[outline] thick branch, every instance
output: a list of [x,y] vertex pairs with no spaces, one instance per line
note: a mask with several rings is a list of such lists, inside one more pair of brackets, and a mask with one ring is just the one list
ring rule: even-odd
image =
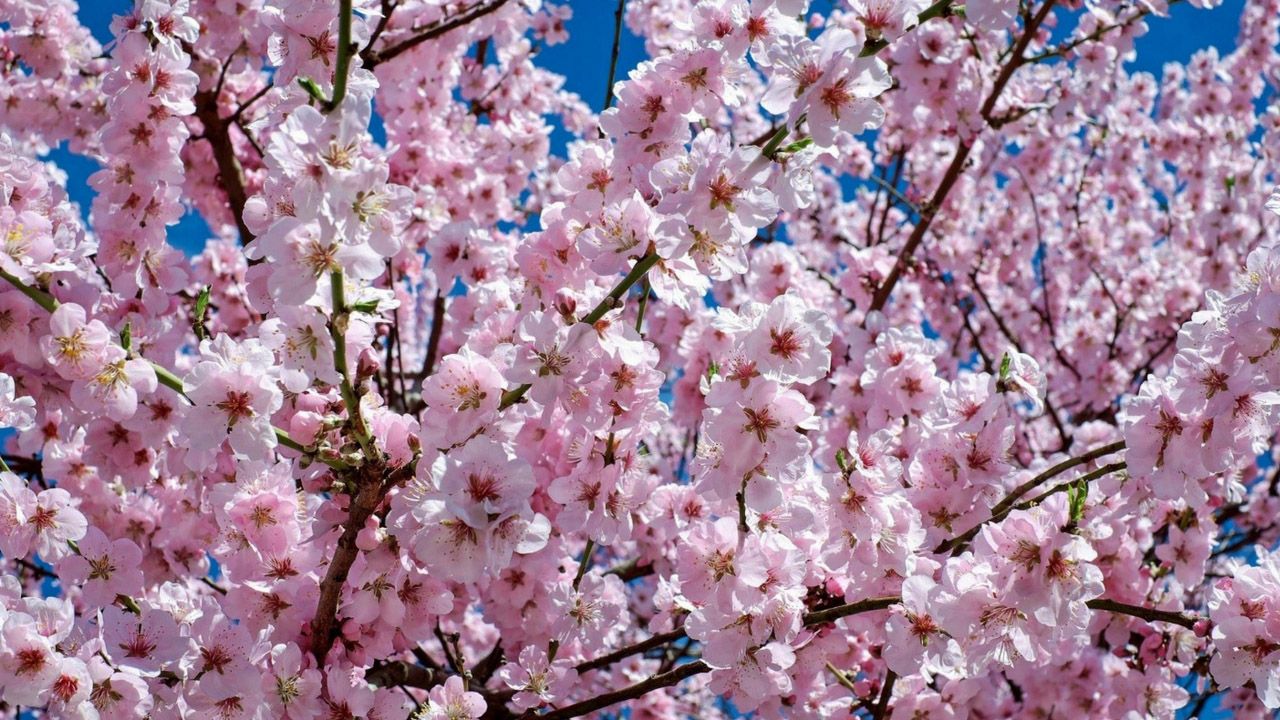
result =
[[341,594],[350,570],[359,551],[356,545],[357,536],[382,500],[382,483],[375,465],[365,467],[358,479],[359,487],[351,497],[347,519],[324,578],[320,585],[320,594],[315,615],[311,621],[312,651],[320,667],[324,667],[326,656],[333,643],[337,633],[337,609]]
[[648,679],[619,690],[603,694],[589,700],[567,706],[548,713],[536,716],[540,720],[565,720],[585,715],[625,701],[641,697],[649,692],[674,685],[687,678],[710,671],[710,667],[700,659],[677,667],[667,672],[656,675]]
[[204,127],[203,137],[210,144],[218,171],[217,179],[225,194],[240,236],[241,245],[247,245],[256,238],[244,222],[244,212],[247,196],[241,165],[236,155],[229,131],[232,118],[225,119],[219,116],[216,95],[210,91],[200,91],[195,96],[196,114]]
[[380,687],[405,686],[423,689],[430,689],[447,681],[448,674],[419,665],[398,661],[377,664],[365,673],[365,680],[371,684]]

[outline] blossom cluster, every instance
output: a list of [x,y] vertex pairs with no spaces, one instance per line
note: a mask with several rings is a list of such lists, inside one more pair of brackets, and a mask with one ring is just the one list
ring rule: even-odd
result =
[[[0,0],[0,695],[0,715],[79,718],[561,719],[622,712],[653,718],[1052,717],[1068,708],[1090,717],[1171,718],[1215,704],[1243,718],[1266,718],[1280,707],[1280,320],[1280,111],[1267,107],[1280,77],[1280,0],[1247,0],[1234,50],[1207,49],[1153,77],[1125,65],[1166,4],[889,0],[630,0],[618,3],[616,46],[639,38],[648,57],[631,68],[615,48],[604,102],[572,93],[539,53],[574,40],[581,4],[540,0],[134,0],[113,20],[105,48],[81,25],[74,0]],[[73,203],[49,149],[60,146],[99,163],[88,208]],[[213,236],[190,258],[168,242],[184,213],[199,214]]]

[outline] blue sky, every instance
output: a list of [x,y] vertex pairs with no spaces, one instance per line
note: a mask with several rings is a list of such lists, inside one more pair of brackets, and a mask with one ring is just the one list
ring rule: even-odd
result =
[[[538,56],[540,64],[567,77],[567,89],[577,93],[593,108],[599,108],[603,101],[612,40],[614,0],[570,0],[575,14],[568,24],[570,38],[567,43],[547,48]],[[1243,0],[1229,0],[1213,11],[1197,10],[1185,2],[1174,5],[1170,18],[1150,20],[1150,33],[1138,40],[1138,59],[1131,67],[1159,74],[1164,62],[1185,61],[1198,49],[1212,44],[1224,52],[1233,47]],[[93,162],[58,149],[50,156],[67,172],[70,195],[87,214],[92,195],[86,183],[89,176],[98,166]],[[80,18],[101,42],[110,40],[109,23],[113,15],[126,13],[132,6],[132,0],[80,0]],[[209,235],[208,226],[194,213],[188,213],[183,221],[169,231],[170,242],[188,253],[198,252]],[[644,57],[643,42],[624,27],[618,74],[620,79]],[[553,137],[554,145],[562,150],[567,134],[559,131]],[[823,7],[823,0],[817,0],[815,7]]]

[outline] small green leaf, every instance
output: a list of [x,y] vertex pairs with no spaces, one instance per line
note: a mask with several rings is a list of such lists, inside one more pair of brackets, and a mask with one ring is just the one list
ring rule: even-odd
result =
[[1011,366],[1011,357],[1007,352],[1003,355],[999,369],[999,381],[1005,381],[1008,379]]
[[709,362],[706,372],[706,376],[708,380],[714,379],[719,373],[720,369],[717,363],[713,360]]
[[1072,523],[1077,523],[1082,519],[1086,504],[1088,492],[1087,484],[1083,482],[1076,482],[1068,487],[1069,511],[1069,518]]
[[813,140],[810,136],[796,141],[782,148],[779,152],[789,154],[798,152],[808,147],[813,144]]
[[132,598],[123,594],[117,594],[116,601],[124,607],[128,611],[136,615],[141,616],[142,610],[136,601]]
[[205,325],[206,314],[210,298],[211,289],[210,286],[205,286],[200,292],[196,300],[193,313],[193,330],[198,340],[204,340],[207,336],[207,331]]
[[836,451],[835,456],[836,462],[840,469],[846,476],[850,474],[854,468],[851,456],[843,447]]
[[132,351],[132,345],[131,322],[126,322],[123,328],[120,332],[120,339],[121,345],[126,352],[127,353]]
[[368,314],[375,314],[378,307],[379,301],[375,299],[376,300],[368,300],[356,303],[352,307],[353,310]]
[[298,83],[313,99],[322,104],[328,102],[317,83],[312,79],[305,77],[298,78]]

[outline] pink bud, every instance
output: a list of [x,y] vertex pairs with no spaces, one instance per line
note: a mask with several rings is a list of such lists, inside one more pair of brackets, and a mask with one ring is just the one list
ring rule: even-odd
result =
[[315,412],[305,411],[296,413],[290,420],[289,426],[290,436],[303,443],[308,443],[316,438],[321,431],[323,424],[323,416]]
[[357,365],[357,382],[362,382],[378,373],[381,368],[381,361],[378,353],[373,347],[366,347],[360,353]]
[[569,321],[574,320],[577,304],[576,299],[570,291],[563,289],[557,292],[555,300],[555,306],[559,314]]

